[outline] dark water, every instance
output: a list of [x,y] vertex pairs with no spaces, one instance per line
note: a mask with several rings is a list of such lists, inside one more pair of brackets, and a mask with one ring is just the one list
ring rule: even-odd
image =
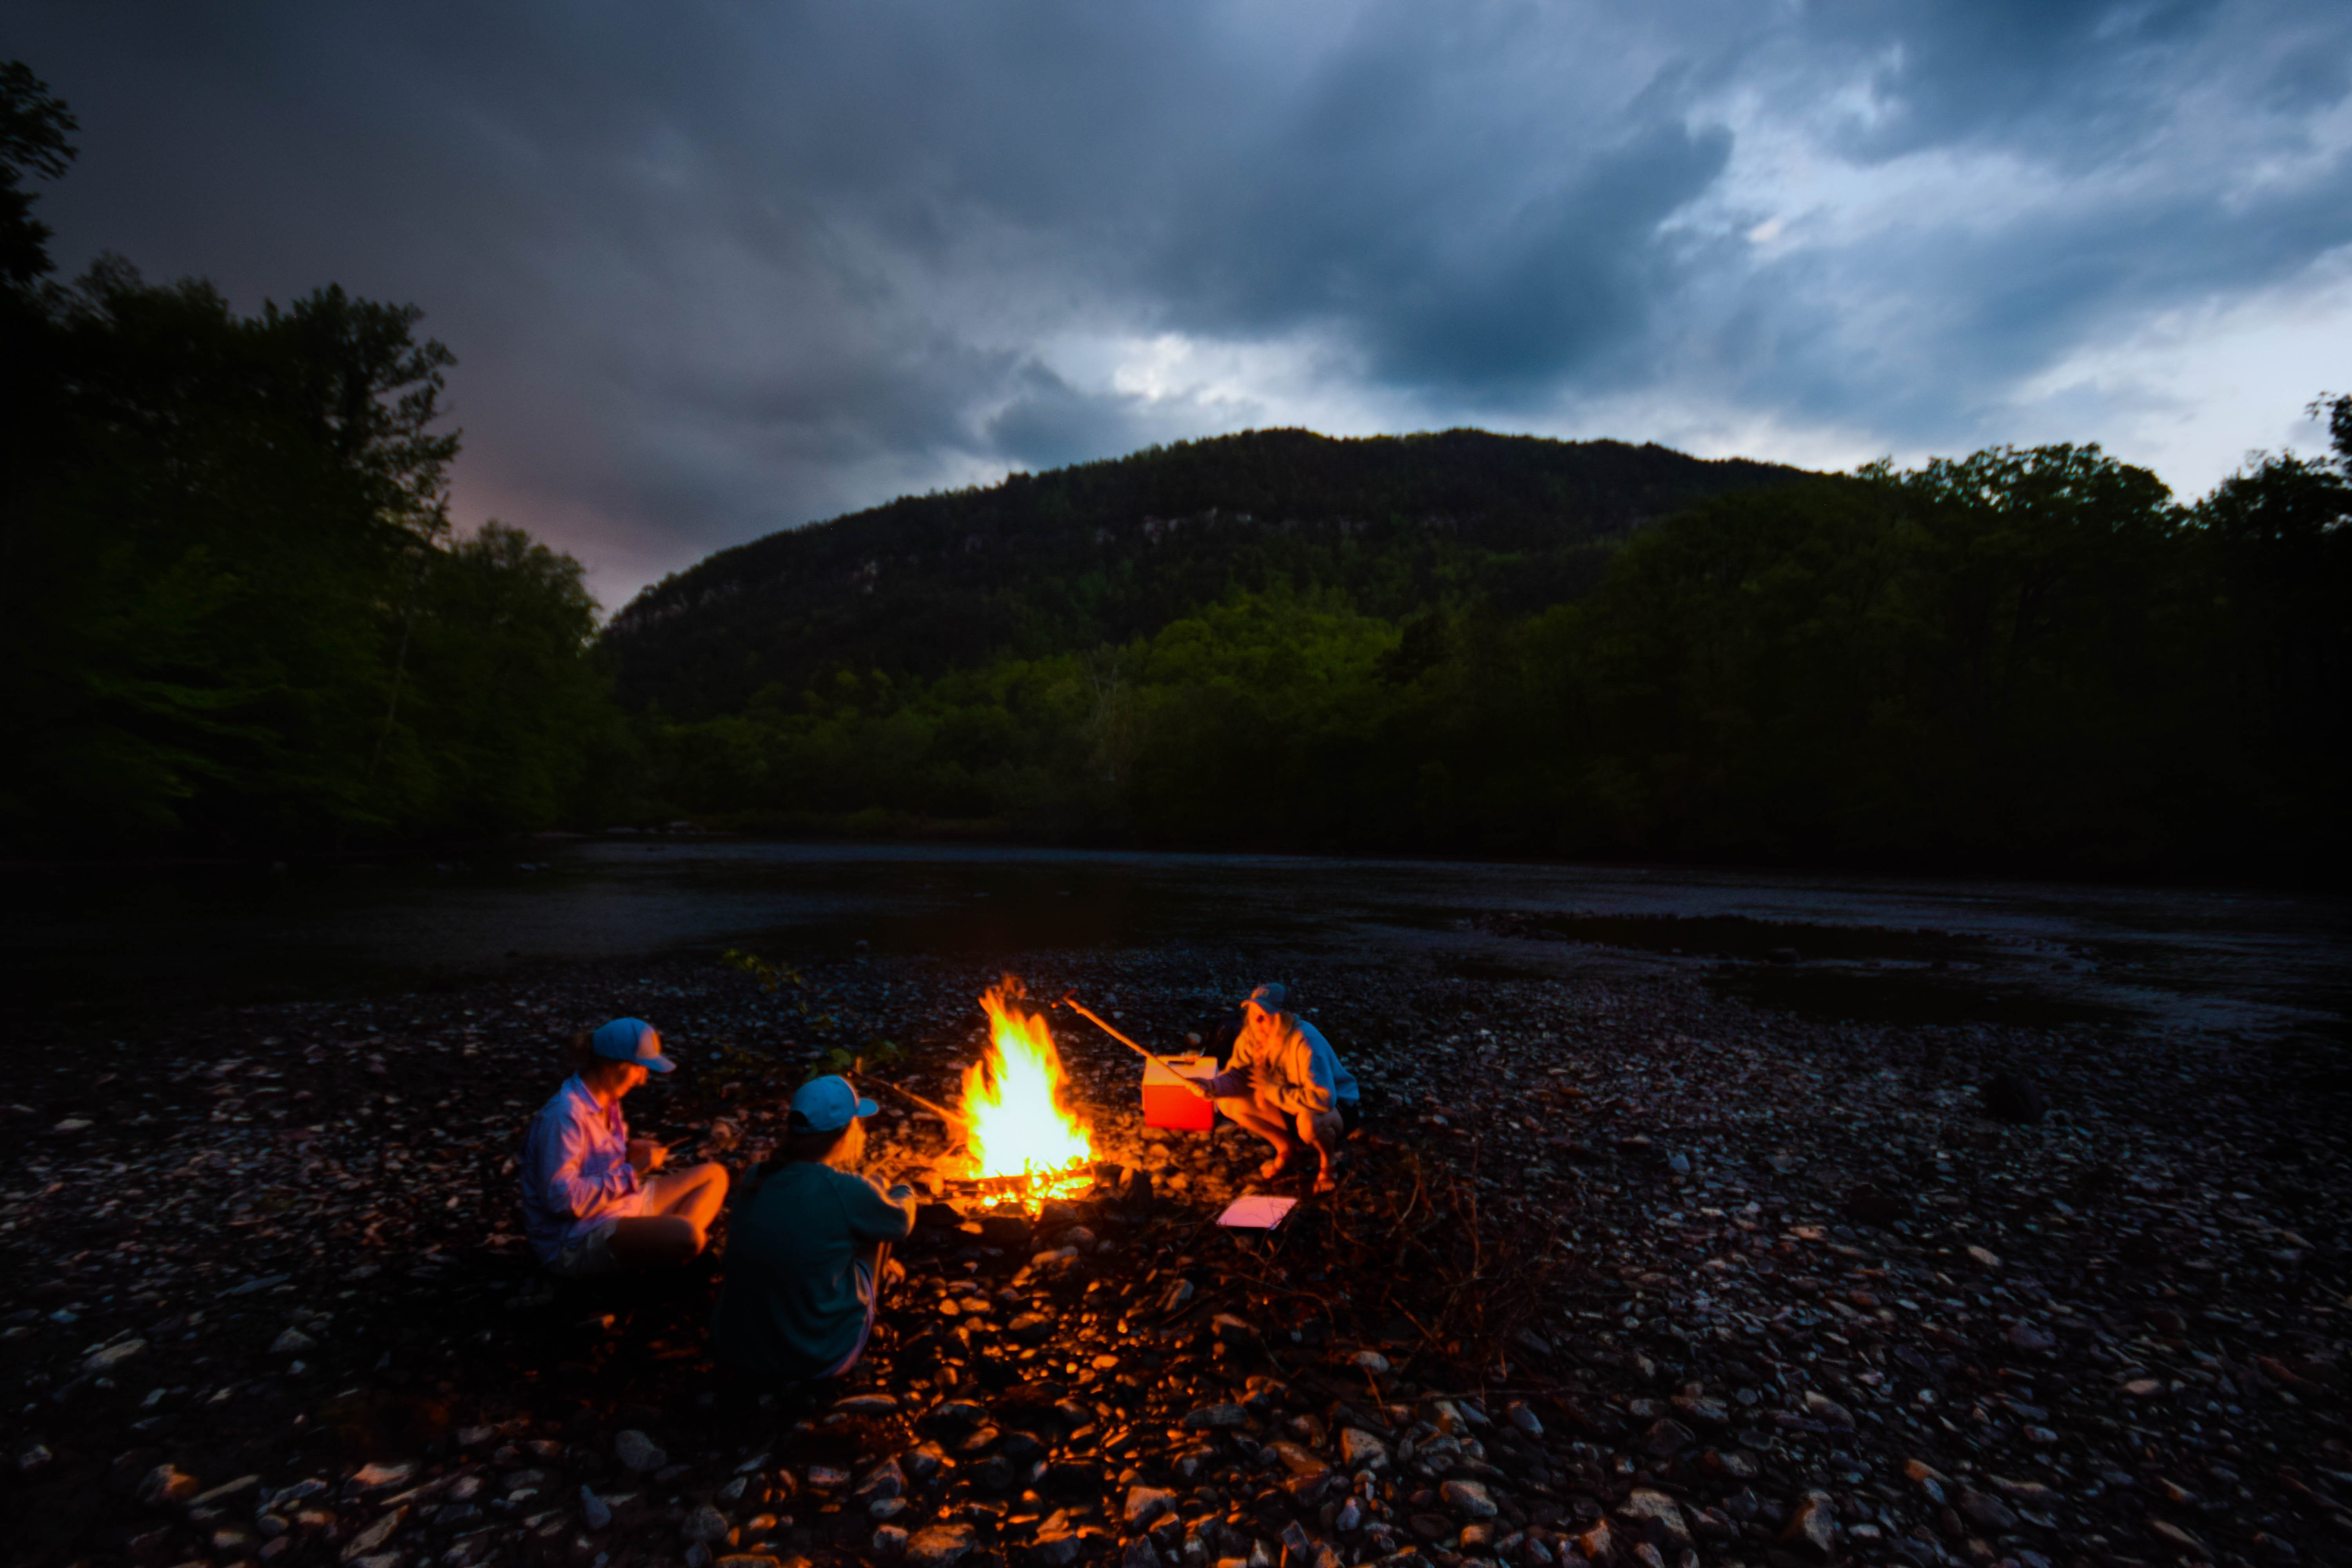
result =
[[14,882],[8,889],[0,972],[19,1005],[53,1018],[194,1002],[272,999],[441,984],[573,959],[745,946],[780,956],[871,948],[984,956],[1043,948],[1184,944],[1274,958],[1286,952],[1433,966],[1467,979],[1681,969],[1764,1003],[1820,1016],[1901,1021],[2036,1022],[2084,1018],[2258,1036],[2343,1038],[2352,1005],[2352,901],[2317,895],[1633,868],[957,847],[823,845],[654,837],[534,844],[520,854],[458,862]]

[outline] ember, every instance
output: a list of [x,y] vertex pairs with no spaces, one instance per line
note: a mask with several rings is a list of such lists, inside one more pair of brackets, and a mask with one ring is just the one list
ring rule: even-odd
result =
[[966,1142],[977,1179],[1024,1178],[1017,1194],[1023,1207],[1034,1216],[1047,1199],[1078,1197],[1091,1183],[1092,1149],[1087,1130],[1064,1102],[1065,1069],[1043,1016],[1025,1006],[1025,990],[1018,977],[1009,975],[980,998],[991,1023],[991,1041],[981,1060],[966,1071],[962,1084],[963,1113],[970,1121]]

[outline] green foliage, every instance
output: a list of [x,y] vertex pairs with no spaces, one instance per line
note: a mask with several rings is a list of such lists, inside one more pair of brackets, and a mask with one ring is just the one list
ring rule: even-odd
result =
[[[612,704],[592,647],[595,612],[576,563],[495,522],[465,542],[451,540],[445,500],[457,435],[439,429],[447,349],[415,337],[416,309],[356,300],[333,285],[242,317],[206,282],[150,283],[110,256],[68,290],[16,279],[0,300],[0,323],[14,349],[0,542],[0,682],[16,755],[0,788],[0,838],[32,852],[289,846],[352,834],[482,832],[548,826],[581,806],[625,760],[633,740]],[[20,67],[0,68],[0,151],[8,171],[61,172],[69,121]],[[0,206],[0,250],[38,249],[26,210]]]
[[26,174],[54,180],[62,176],[78,151],[67,139],[79,128],[71,115],[22,61],[0,61],[0,287],[16,292],[30,289],[51,269],[46,246],[52,231],[31,216],[34,195],[21,187]]
[[[787,983],[797,989],[806,989],[807,983],[797,970],[786,964],[769,961],[753,952],[730,948],[721,952],[720,961],[724,965],[740,970],[758,981],[762,991],[773,994]],[[803,1001],[801,1010],[807,1011]]]
[[1142,636],[1087,652],[992,661],[929,679],[837,671],[794,692],[773,686],[732,716],[657,724],[647,745],[676,806],[795,826],[915,830],[945,819],[1006,832],[1202,847],[1595,855],[2087,871],[2341,867],[2346,844],[2325,793],[2343,766],[2347,532],[2344,477],[2335,468],[2273,458],[2185,511],[2153,476],[2089,448],[2059,445],[1712,498],[1631,537],[1593,594],[1520,616],[1473,599],[1376,615],[1338,588],[1237,587]]

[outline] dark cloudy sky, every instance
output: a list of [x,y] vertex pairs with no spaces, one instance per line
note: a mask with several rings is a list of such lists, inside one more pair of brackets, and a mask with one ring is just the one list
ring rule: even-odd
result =
[[2061,0],[1646,0],[1643,5],[1030,0],[369,5],[0,0],[0,55],[25,58],[81,119],[81,161],[43,200],[68,268],[112,248],[153,276],[207,275],[247,308],[334,279],[366,296],[417,302],[457,355],[460,519],[518,521],[582,555],[608,606],[717,547],[889,498],[1224,430],[1287,424],[1347,434],[1460,426],[1640,440],[1833,467],[2011,443],[2095,439],[2195,495],[2256,447],[2317,447],[2300,408],[2322,389],[2352,390],[2352,6],[2338,0],[2087,4]]

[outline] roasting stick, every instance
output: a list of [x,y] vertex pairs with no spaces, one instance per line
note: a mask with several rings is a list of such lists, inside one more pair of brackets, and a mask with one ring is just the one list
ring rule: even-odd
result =
[[871,1082],[902,1095],[951,1124],[968,1127],[971,1124],[970,1118],[951,1110],[899,1086],[878,1079],[872,1079]]
[[1161,1068],[1199,1097],[1207,1100],[1214,1098],[1192,1078],[1177,1070],[1169,1063],[1119,1031],[1093,1012],[1076,1001],[1074,992],[1064,997],[1060,1004],[1093,1022],[1112,1037]]

